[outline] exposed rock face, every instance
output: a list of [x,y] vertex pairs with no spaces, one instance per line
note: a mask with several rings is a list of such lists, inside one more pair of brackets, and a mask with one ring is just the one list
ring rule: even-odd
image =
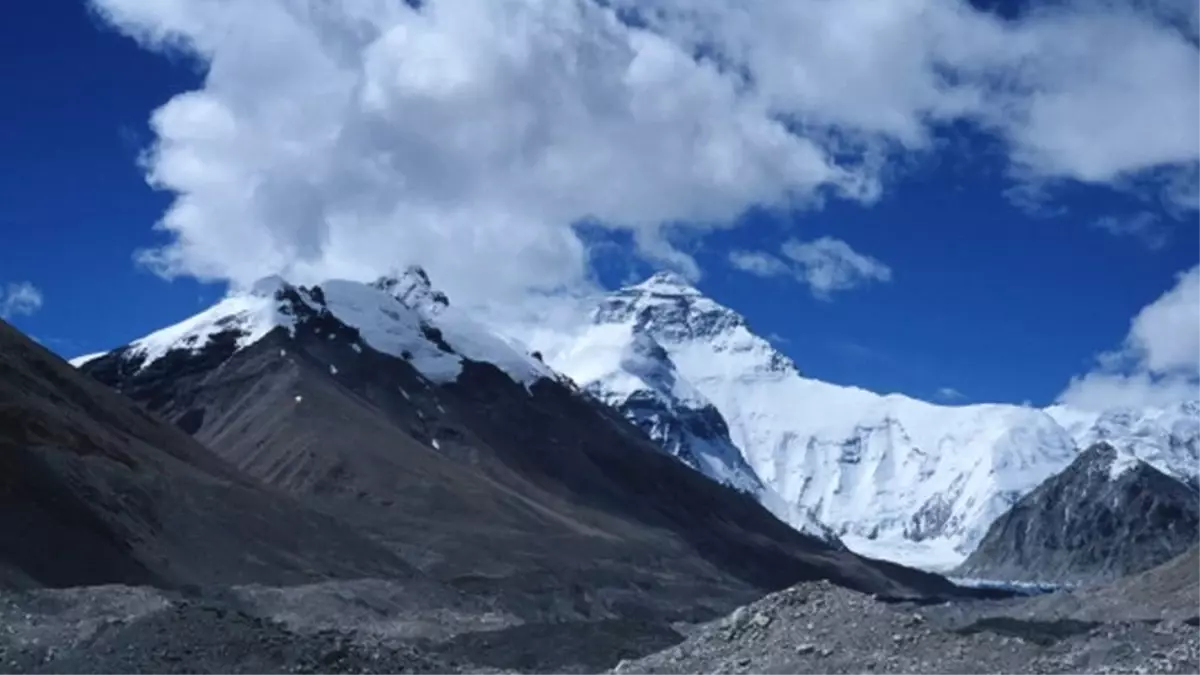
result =
[[1063,472],[1051,478],[1016,503],[1012,509],[993,524],[979,547],[955,573],[963,575],[1013,580],[1083,582],[1108,580],[1146,570],[1176,557],[1195,545],[1200,531],[1200,503],[1195,489],[1146,463],[1103,442],[1088,448]]
[[0,320],[0,586],[74,586],[88,584],[151,584],[168,587],[216,583],[301,583],[318,579],[380,575],[424,585],[420,575],[399,557],[330,516],[315,511],[247,477],[185,433],[82,374]]

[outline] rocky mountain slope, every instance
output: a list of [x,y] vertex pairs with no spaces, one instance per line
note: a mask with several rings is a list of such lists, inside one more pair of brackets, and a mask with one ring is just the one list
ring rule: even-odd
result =
[[24,587],[96,584],[151,584],[171,588],[213,583],[302,583],[320,579],[385,576],[423,587],[438,603],[447,601],[445,594],[399,557],[369,538],[347,529],[343,523],[249,479],[192,438],[77,371],[0,320],[0,585]]
[[960,593],[943,579],[860,558],[790,529],[743,493],[709,481],[658,449],[645,435],[523,350],[482,328],[455,309],[416,271],[369,285],[334,280],[306,289],[271,279],[194,317],[83,364],[82,370],[177,424],[246,474],[307,501],[366,532],[430,575],[531,621],[632,616],[676,619],[710,612],[800,578],[824,578],[889,595]]
[[[751,331],[743,317],[700,293],[677,275],[660,272],[644,282],[618,290],[598,300],[588,323],[570,334],[540,338],[534,343],[553,367],[584,383],[602,399],[620,403],[634,394],[649,399],[659,395],[617,359],[596,359],[589,346],[600,342],[616,353],[646,339],[661,347],[675,370],[674,387],[695,391],[694,397],[712,405],[723,419],[732,442],[766,490],[759,494],[779,496],[792,511],[827,525],[854,549],[911,564],[946,569],[960,562],[977,545],[991,523],[1041,482],[1066,468],[1077,454],[1077,442],[1112,426],[1115,415],[1091,415],[1060,407],[1048,410],[1008,405],[941,406],[899,395],[885,395],[805,378],[791,360]],[[1138,440],[1130,451],[1184,475],[1198,462],[1195,405],[1182,411],[1168,434],[1156,436],[1166,418],[1144,415],[1145,425],[1128,424],[1120,442]]]
[[1200,495],[1192,487],[1167,475],[1147,463],[1106,443],[1097,443],[1080,454],[1066,470],[1050,478],[1017,502],[1012,509],[994,522],[980,544],[955,573],[997,579],[1080,583],[1111,580],[1156,567],[1195,546],[1200,534]]

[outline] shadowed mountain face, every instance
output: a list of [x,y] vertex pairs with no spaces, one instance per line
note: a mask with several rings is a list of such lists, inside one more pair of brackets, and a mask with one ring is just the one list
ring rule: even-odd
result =
[[1051,478],[1016,503],[990,527],[978,548],[957,571],[968,576],[1038,581],[1089,582],[1109,580],[1147,570],[1180,555],[1195,545],[1200,531],[1200,497],[1192,487],[1142,461],[1101,442],[1087,449],[1063,472]]
[[[168,350],[147,365],[135,349],[118,350],[84,365],[83,370],[185,429],[240,471],[352,525],[432,576],[526,616],[592,618],[617,615],[691,618],[725,610],[766,590],[817,577],[881,595],[950,595],[963,592],[939,577],[861,558],[794,531],[764,510],[752,497],[710,481],[664,453],[614,411],[560,379],[545,377],[521,384],[494,364],[463,358],[456,378],[439,383],[423,374],[410,360],[373,349],[359,330],[322,308],[320,288],[303,290],[308,301],[297,303],[289,286],[278,293],[295,320],[292,326],[274,328],[248,346],[236,328],[210,335],[202,345]],[[453,351],[434,327],[424,326],[426,338],[445,352]]]
[[381,575],[415,579],[418,573],[394,554],[327,515],[304,508],[293,499],[244,476],[191,437],[77,371],[0,320],[0,586],[60,586],[113,583],[161,585],[258,582],[293,583],[329,578]]

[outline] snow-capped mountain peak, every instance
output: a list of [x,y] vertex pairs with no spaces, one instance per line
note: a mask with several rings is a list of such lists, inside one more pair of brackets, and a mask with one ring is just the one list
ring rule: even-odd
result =
[[386,292],[407,306],[419,312],[422,316],[429,317],[436,316],[449,306],[449,299],[444,292],[434,289],[428,276],[424,269],[417,265],[410,265],[400,274],[381,277],[370,285]]
[[328,280],[310,287],[293,285],[279,277],[265,277],[241,291],[235,291],[201,313],[139,339],[120,350],[122,359],[141,370],[173,352],[196,352],[220,343],[237,351],[255,343],[274,330],[283,329],[294,335],[298,325],[327,315],[354,329],[362,343],[380,352],[410,361],[424,376],[437,383],[454,381],[462,371],[462,359],[491,363],[527,387],[539,378],[559,376],[520,346],[454,311],[444,294],[432,288],[427,275],[419,268],[409,268],[404,274],[367,284],[345,280]]
[[630,323],[638,330],[653,334],[668,333],[675,339],[694,338],[711,336],[743,324],[744,320],[740,315],[706,297],[675,273],[659,273],[644,282],[615,291],[601,300],[592,317],[594,323]]
[[[590,321],[572,346],[547,352],[547,360],[562,372],[588,383],[611,383],[627,379],[654,389],[639,370],[645,362],[612,357],[605,363],[587,359],[576,347],[597,340],[597,335],[624,336],[629,340],[649,340],[664,351],[676,377],[717,410],[734,446],[763,485],[787,504],[833,527],[848,544],[875,555],[938,568],[952,566],[973,549],[990,524],[1022,496],[1069,465],[1077,453],[1082,433],[1071,433],[1053,412],[1015,405],[942,406],[900,395],[884,395],[804,377],[792,361],[752,331],[742,315],[706,296],[676,275],[660,273],[641,283],[613,291],[598,300]],[[1087,420],[1086,429],[1114,426],[1136,430],[1127,436],[1150,441],[1133,455],[1150,461],[1155,448],[1178,446],[1172,452],[1185,457],[1195,449],[1195,415],[1168,425],[1179,432],[1160,437],[1114,415]],[[1165,418],[1156,418],[1147,427],[1161,429]],[[639,351],[636,342],[625,351]]]
[[684,276],[672,271],[660,271],[652,275],[642,282],[626,287],[626,289],[661,296],[699,296],[703,295]]
[[720,413],[707,398],[680,374],[666,349],[647,333],[627,324],[601,324],[591,325],[567,350],[552,356],[552,363],[569,364],[571,377],[588,393],[615,409],[641,429],[666,452],[712,479],[754,496],[777,517],[801,531],[834,543],[837,536],[813,517],[809,510],[790,505],[762,482],[730,439],[729,430]]

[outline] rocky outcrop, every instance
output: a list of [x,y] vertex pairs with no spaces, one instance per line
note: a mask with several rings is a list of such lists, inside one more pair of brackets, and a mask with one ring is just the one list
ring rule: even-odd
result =
[[958,575],[1010,580],[1080,583],[1109,580],[1146,570],[1178,556],[1196,544],[1200,525],[1200,507],[1196,491],[1189,485],[1108,444],[1100,443],[1085,450],[1066,470],[1050,479],[1021,499],[991,526],[981,543],[957,571]]

